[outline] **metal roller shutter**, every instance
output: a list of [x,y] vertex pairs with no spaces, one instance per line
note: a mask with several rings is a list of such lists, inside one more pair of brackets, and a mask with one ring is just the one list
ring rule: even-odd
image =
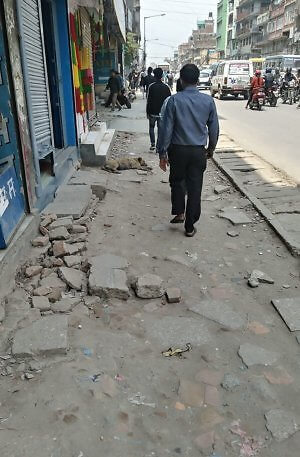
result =
[[[90,18],[88,13],[86,9],[82,7],[80,9],[81,24],[82,36],[83,46],[88,48],[90,52],[89,51],[90,61],[90,67],[93,71],[93,65],[92,42],[92,36]],[[95,109],[88,111],[88,122],[90,125],[94,123],[97,119],[96,118],[96,113]],[[92,98],[94,101],[95,97],[94,85],[92,85]]]
[[27,100],[32,140],[34,148],[40,159],[53,152],[53,140],[47,78],[42,30],[41,17],[40,0],[19,0],[18,5],[18,14],[20,30],[23,68]]

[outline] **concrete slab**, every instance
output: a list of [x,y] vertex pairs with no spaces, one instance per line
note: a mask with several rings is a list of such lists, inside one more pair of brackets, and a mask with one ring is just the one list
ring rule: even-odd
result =
[[21,357],[24,356],[45,355],[60,354],[65,354],[68,349],[68,320],[66,316],[47,316],[33,323],[28,327],[18,330],[16,333],[13,341],[12,350],[13,355]]
[[294,413],[278,409],[268,411],[265,415],[266,421],[266,428],[270,431],[272,435],[277,441],[281,441],[285,440],[294,434],[299,430],[299,418],[296,417]]
[[288,298],[272,299],[272,303],[288,327],[292,332],[300,330],[300,296],[293,298]]
[[90,271],[89,282],[89,291],[91,295],[96,295],[100,297],[109,298],[117,298],[127,300],[130,295],[129,289],[127,283],[127,278],[126,274],[123,270],[115,268],[96,268],[92,266]]
[[80,170],[74,174],[69,181],[67,185],[88,185],[92,188],[92,193],[96,195],[98,198],[102,199],[105,197],[107,189],[108,179],[106,172],[101,173],[100,171],[88,170]]
[[74,186],[64,185],[59,190],[56,195],[55,200],[46,207],[44,211],[45,214],[50,213],[57,214],[58,217],[71,216],[75,219],[79,219],[85,212],[90,202],[92,195],[92,191],[89,185]]
[[221,218],[227,219],[234,225],[239,225],[248,224],[252,222],[244,213],[238,210],[233,209],[231,210],[227,210],[219,213],[218,216]]
[[210,300],[206,300],[201,302],[201,303],[189,306],[189,310],[204,317],[213,321],[231,330],[238,330],[246,325],[246,316],[242,314],[236,312],[227,304],[223,302],[214,301]]
[[212,338],[207,328],[207,323],[194,318],[178,317],[166,316],[157,321],[158,320],[153,321],[149,319],[145,322],[147,338],[160,346],[164,350],[172,346],[181,346],[185,347],[185,344],[190,343],[195,346],[200,346],[207,343]]
[[98,269],[104,268],[111,269],[124,269],[128,267],[129,266],[129,262],[124,258],[120,256],[117,256],[113,254],[106,253],[101,255],[92,257],[89,258],[88,261],[91,268]]
[[248,368],[255,365],[262,365],[266,366],[273,365],[279,359],[280,355],[277,353],[273,352],[252,344],[246,343],[240,346],[238,353],[242,359],[244,363]]

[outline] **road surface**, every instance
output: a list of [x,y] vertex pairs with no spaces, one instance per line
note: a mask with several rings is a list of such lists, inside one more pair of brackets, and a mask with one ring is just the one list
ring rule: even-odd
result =
[[245,149],[252,151],[288,175],[300,184],[300,110],[296,110],[296,105],[282,105],[281,100],[276,108],[265,107],[262,112],[253,111],[245,109],[245,101],[241,99],[237,101],[231,98],[223,100],[215,100],[220,118],[223,131],[233,138],[241,146]]

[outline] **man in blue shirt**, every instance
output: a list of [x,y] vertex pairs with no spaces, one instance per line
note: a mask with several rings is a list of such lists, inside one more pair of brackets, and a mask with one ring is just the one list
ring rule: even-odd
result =
[[[171,96],[164,107],[163,117],[161,123],[157,147],[160,159],[160,168],[164,171],[168,170],[166,166],[170,165],[170,178],[172,209],[172,215],[175,216],[170,223],[185,223],[185,235],[192,238],[196,232],[194,225],[200,218],[201,210],[201,196],[203,181],[203,175],[206,168],[207,158],[211,158],[216,147],[219,134],[219,123],[214,101],[211,96],[200,93],[197,87],[200,70],[193,64],[187,64],[180,70],[180,75],[183,91]],[[187,203],[184,201],[187,192]]]

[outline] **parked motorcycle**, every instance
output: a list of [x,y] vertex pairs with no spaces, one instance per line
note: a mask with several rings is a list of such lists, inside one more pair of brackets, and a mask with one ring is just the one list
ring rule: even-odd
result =
[[261,111],[263,106],[264,105],[266,100],[266,96],[263,88],[260,88],[253,91],[252,98],[250,102],[249,106],[251,110],[255,109]]
[[279,92],[278,87],[275,83],[271,88],[266,89],[266,103],[270,103],[268,104],[272,107],[274,107],[278,104],[277,103],[279,96]]

